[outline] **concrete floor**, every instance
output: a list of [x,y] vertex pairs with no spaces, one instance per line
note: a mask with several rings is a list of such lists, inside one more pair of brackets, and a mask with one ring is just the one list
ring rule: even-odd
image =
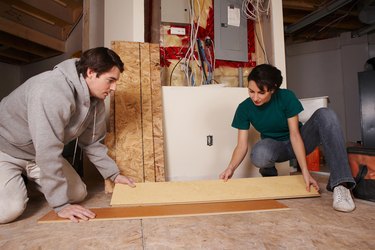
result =
[[[38,224],[37,220],[50,210],[42,196],[37,193],[32,193],[30,202],[23,216],[13,223],[0,225],[0,249],[138,249],[375,249],[375,203],[356,199],[357,209],[351,213],[342,213],[332,210],[332,193],[325,191],[327,177],[316,175],[322,190],[321,198],[289,199],[280,201],[288,206],[291,210],[205,216],[169,218],[159,218],[69,223]],[[103,192],[103,183],[89,184],[89,198],[83,203],[88,207],[104,207],[109,206],[111,196]]]

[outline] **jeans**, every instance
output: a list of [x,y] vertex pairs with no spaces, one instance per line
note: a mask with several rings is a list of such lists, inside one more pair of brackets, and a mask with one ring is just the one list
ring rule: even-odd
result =
[[[324,155],[330,171],[330,175],[327,189],[331,190],[336,186],[342,183],[347,183],[349,188],[353,188],[355,186],[355,182],[352,176],[348,160],[345,143],[341,127],[338,119],[335,113],[330,108],[321,108],[316,111],[313,114],[310,118],[300,129],[305,148],[307,154],[311,153],[318,145],[322,145]],[[256,143],[251,152],[251,159],[253,164],[259,168],[267,168],[274,167],[275,162],[284,162],[295,158],[295,156],[290,140],[284,141],[277,141],[269,138],[265,138]]]

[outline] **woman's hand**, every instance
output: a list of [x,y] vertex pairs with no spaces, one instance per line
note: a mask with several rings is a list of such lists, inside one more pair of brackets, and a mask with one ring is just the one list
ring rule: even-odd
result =
[[219,178],[224,180],[225,181],[226,181],[232,177],[234,173],[234,170],[232,168],[228,167],[226,170],[219,175]]
[[320,189],[318,184],[316,180],[312,177],[308,171],[302,171],[303,177],[306,185],[306,189],[309,193],[310,191],[310,186],[313,186],[317,192],[318,190],[319,192],[319,188]]
[[114,182],[116,183],[125,184],[131,187],[136,187],[134,180],[132,178],[124,176],[120,174],[115,178]]

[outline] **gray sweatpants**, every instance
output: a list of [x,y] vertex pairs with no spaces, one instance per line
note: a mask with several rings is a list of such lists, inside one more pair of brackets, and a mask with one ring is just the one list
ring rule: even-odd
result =
[[[35,182],[38,189],[41,191],[40,178],[40,168],[36,165],[34,161],[28,161],[15,158],[0,151],[0,224],[11,222],[20,216],[23,212],[29,199],[27,193],[26,186],[21,174],[24,174],[31,181]],[[83,200],[87,195],[86,186],[80,177],[72,167],[64,167],[63,170],[65,176],[68,182],[68,195],[70,203],[77,203]]]

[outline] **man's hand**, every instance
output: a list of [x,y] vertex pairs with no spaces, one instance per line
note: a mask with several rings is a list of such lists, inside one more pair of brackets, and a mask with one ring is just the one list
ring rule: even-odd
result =
[[80,220],[89,221],[87,220],[95,218],[95,213],[94,213],[88,209],[84,208],[83,206],[77,205],[69,205],[65,207],[57,213],[59,217],[64,218],[70,219],[72,221],[78,223],[79,221]]
[[131,187],[135,187],[136,186],[133,179],[122,175],[120,174],[115,178],[114,182],[116,183],[125,184]]

